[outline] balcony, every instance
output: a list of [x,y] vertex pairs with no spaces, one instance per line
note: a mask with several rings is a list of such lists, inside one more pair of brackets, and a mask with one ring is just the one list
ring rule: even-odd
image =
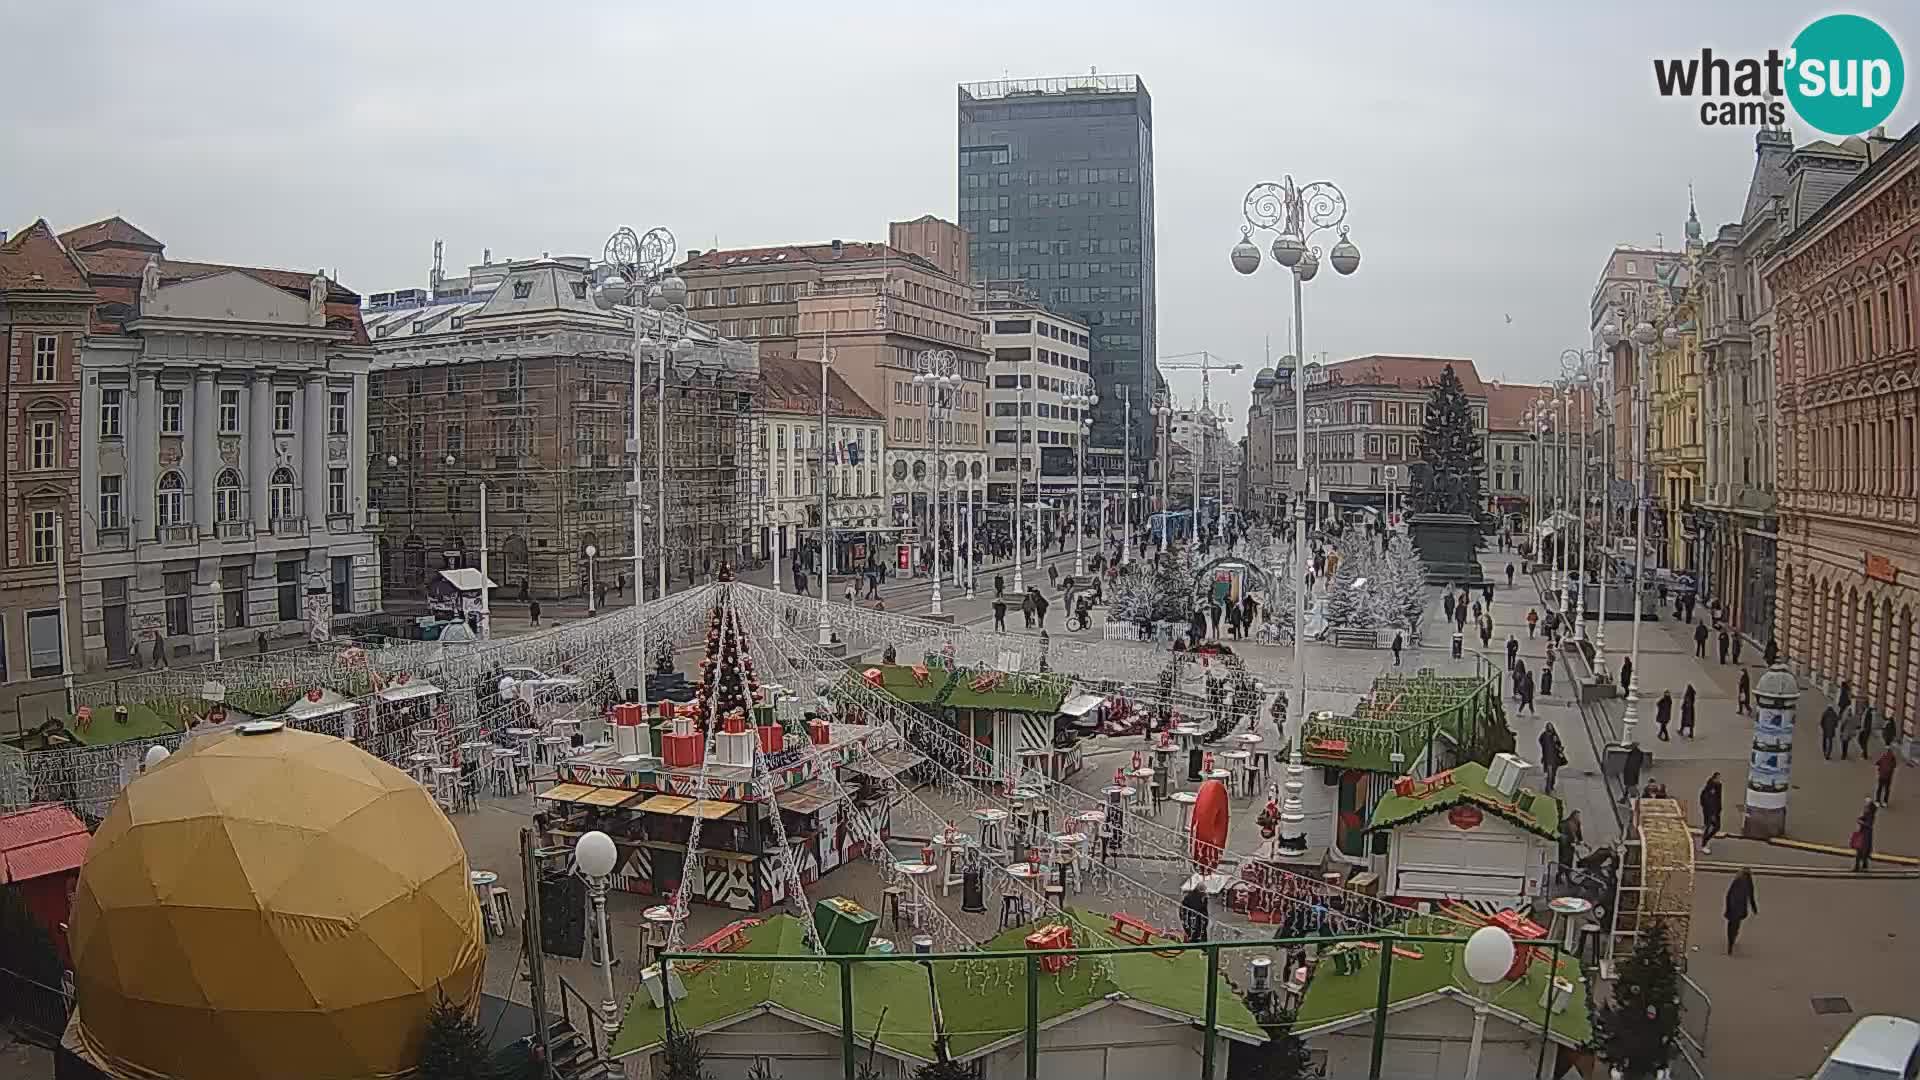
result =
[[253,536],[253,528],[251,522],[247,520],[229,520],[217,522],[215,527],[217,538],[222,541],[242,541],[251,540]]
[[284,517],[271,519],[271,533],[276,537],[305,537],[308,532],[308,523],[306,517]]
[[190,524],[170,524],[162,525],[157,529],[159,542],[166,545],[190,545],[198,543],[198,530],[196,525]]
[[130,548],[130,530],[124,525],[99,527],[96,534],[96,549],[103,551],[124,551]]

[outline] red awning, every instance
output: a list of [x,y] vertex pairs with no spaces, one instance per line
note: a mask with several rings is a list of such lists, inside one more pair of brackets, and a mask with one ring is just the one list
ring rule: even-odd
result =
[[22,882],[79,869],[85,860],[91,838],[86,832],[82,832],[7,852],[0,856],[0,884]]

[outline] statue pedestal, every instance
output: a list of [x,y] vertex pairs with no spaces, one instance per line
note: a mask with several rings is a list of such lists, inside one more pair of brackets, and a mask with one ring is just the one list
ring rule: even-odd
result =
[[1422,561],[1427,583],[1486,585],[1476,554],[1482,535],[1479,519],[1467,514],[1422,514],[1412,515],[1408,520],[1408,534]]

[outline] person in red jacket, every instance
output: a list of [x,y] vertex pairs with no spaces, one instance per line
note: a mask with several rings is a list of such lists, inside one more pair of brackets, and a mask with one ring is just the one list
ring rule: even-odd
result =
[[1874,762],[1877,778],[1874,799],[1881,806],[1890,805],[1891,786],[1894,773],[1899,761],[1892,747],[1888,745]]

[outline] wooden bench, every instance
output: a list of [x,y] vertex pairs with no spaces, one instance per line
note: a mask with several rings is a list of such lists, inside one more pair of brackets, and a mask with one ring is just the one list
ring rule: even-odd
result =
[[1329,637],[1332,644],[1337,647],[1377,649],[1381,647],[1379,630],[1368,628],[1356,628],[1334,627],[1329,630]]

